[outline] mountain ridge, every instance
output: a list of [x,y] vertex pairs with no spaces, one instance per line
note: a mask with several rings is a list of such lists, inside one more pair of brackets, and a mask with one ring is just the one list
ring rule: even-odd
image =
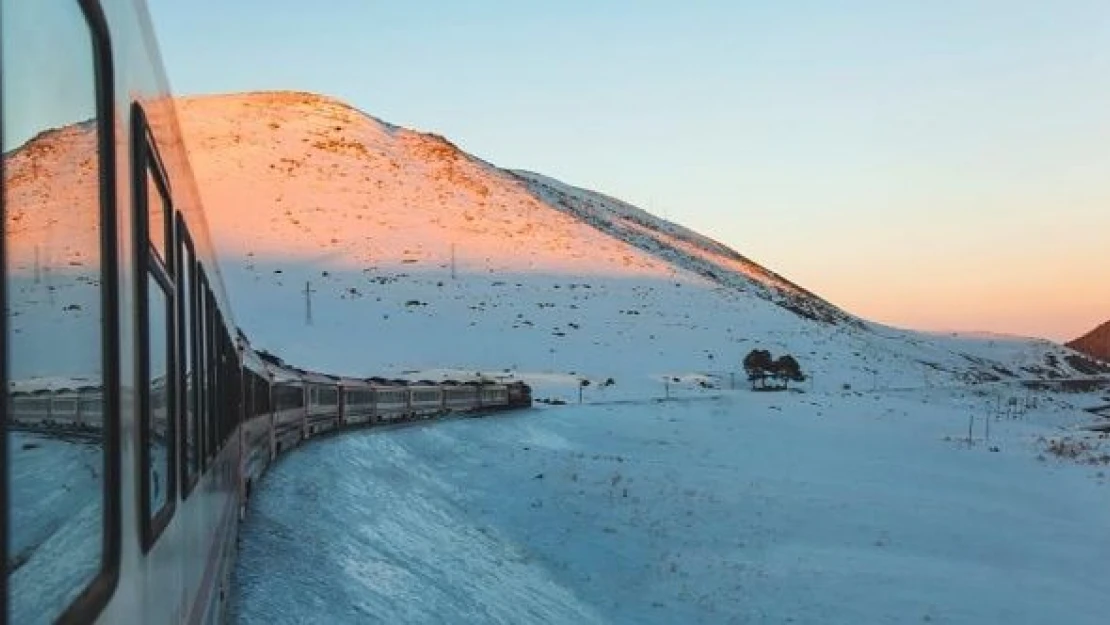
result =
[[[386,135],[402,146],[403,155],[418,157],[404,162],[411,168],[414,161],[430,165],[432,178],[445,181],[453,187],[451,193],[469,192],[480,206],[497,182],[520,185],[529,197],[504,200],[526,209],[538,200],[564,212],[577,221],[586,223],[619,245],[630,245],[641,252],[637,260],[647,265],[674,264],[729,287],[745,288],[797,314],[825,322],[851,322],[855,318],[816,295],[752,261],[725,245],[681,226],[658,218],[625,202],[600,193],[575,187],[535,173],[501,168],[464,151],[444,136],[405,128],[389,123],[333,98],[297,92],[254,92],[245,94],[186,97],[179,102],[186,121],[196,109],[245,106],[279,115],[281,107],[310,108],[320,115],[342,121],[333,128],[351,128],[352,119],[340,119],[342,111],[359,117],[380,129],[377,137],[327,136],[309,142],[312,148],[348,154],[364,160],[389,159],[389,166],[396,166],[392,155],[381,149],[369,149],[366,145],[382,146],[381,138]],[[198,172],[205,177],[207,155],[201,150],[191,149]],[[741,273],[740,278],[724,279],[722,274],[731,270]],[[370,174],[377,179],[367,180],[381,189],[384,176]],[[200,139],[201,146],[211,145],[212,138]],[[412,198],[400,192],[406,202]],[[187,138],[187,145],[196,142]]]

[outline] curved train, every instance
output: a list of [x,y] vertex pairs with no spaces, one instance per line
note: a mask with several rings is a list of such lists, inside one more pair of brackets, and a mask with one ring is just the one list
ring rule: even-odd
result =
[[221,623],[225,618],[239,522],[255,482],[275,460],[304,441],[337,430],[531,405],[527,384],[486,379],[440,383],[344,377],[299,369],[254,348],[236,328],[207,233],[201,204],[144,0],[0,0],[0,30],[4,43],[0,65],[0,142],[3,146],[0,204],[3,213],[0,335],[4,341],[0,375],[5,443],[0,449],[4,506],[0,510],[0,548],[7,570],[0,578],[0,623]]

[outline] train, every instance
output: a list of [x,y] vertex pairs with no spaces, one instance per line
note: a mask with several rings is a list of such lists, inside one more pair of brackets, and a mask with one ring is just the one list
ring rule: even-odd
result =
[[[454,414],[486,413],[501,410],[532,406],[531,388],[522,381],[509,381],[481,378],[464,381],[446,380],[442,381],[346,377],[291,368],[252,364],[248,355],[240,366],[243,373],[240,423],[254,423],[249,436],[251,449],[261,448],[272,459],[303,441],[326,432],[359,425],[371,426],[425,419]],[[13,429],[41,433],[75,436],[87,435],[101,436],[103,423],[103,389],[98,386],[84,386],[9,391],[8,426]],[[166,420],[155,418],[152,424],[155,435],[164,438],[169,428]],[[255,445],[255,438],[265,443]]]
[[482,378],[440,381],[352,377],[298,368],[252,345],[235,320],[207,230],[205,212],[236,209],[202,204],[144,0],[0,1],[0,31],[5,45],[0,62],[0,170],[0,244],[0,329],[4,353],[0,373],[5,444],[0,447],[0,533],[5,572],[0,578],[0,624],[74,623],[217,624],[226,621],[239,526],[253,490],[269,466],[308,440],[352,429],[531,406],[531,389],[521,381]]

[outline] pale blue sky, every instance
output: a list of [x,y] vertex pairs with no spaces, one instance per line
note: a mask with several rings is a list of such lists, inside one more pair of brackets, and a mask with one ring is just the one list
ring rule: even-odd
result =
[[171,83],[179,94],[294,88],[333,94],[386,121],[444,134],[466,150],[502,166],[528,169],[617,196],[707,234],[860,315],[911,327],[981,329],[1067,339],[1110,317],[1110,2],[1105,0],[817,1],[439,1],[149,0]]
[[72,5],[54,2],[29,2],[2,0],[3,29],[0,41],[3,57],[8,60],[4,67],[4,142],[0,149],[6,152],[22,144],[43,130],[94,118],[96,109],[91,36],[82,14]]

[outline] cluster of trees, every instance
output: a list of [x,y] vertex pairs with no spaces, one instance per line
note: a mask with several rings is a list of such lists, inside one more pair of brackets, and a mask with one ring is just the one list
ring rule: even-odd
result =
[[802,382],[806,379],[800,368],[799,364],[793,356],[786,354],[775,360],[768,350],[753,349],[744,359],[743,366],[754,391],[758,383],[760,389],[766,389],[768,379],[776,381],[776,388],[787,388],[790,381]]

